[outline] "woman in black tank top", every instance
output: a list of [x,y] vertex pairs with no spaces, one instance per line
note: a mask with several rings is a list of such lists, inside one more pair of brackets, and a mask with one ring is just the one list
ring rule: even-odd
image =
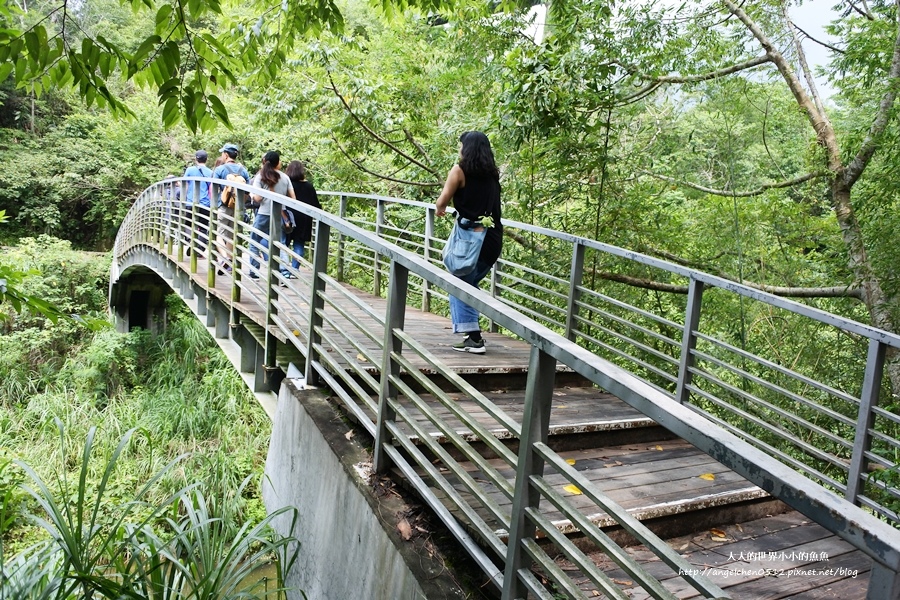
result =
[[[444,186],[435,206],[437,216],[444,216],[451,200],[457,212],[457,218],[476,222],[475,229],[480,229],[483,218],[487,231],[475,270],[460,279],[476,287],[491,269],[499,257],[502,249],[501,190],[498,171],[488,138],[483,132],[471,131],[460,135],[461,150],[459,162],[451,168]],[[452,347],[457,351],[479,354],[485,354],[485,345],[481,334],[478,311],[451,295],[450,300],[450,310],[454,333],[466,333],[466,339]]]

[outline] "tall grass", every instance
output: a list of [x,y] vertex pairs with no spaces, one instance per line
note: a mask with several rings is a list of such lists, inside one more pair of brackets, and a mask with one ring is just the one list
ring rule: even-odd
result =
[[[26,514],[48,537],[8,558],[0,542],[0,598],[131,598],[219,600],[223,598],[252,598],[281,597],[284,575],[296,556],[297,541],[277,535],[268,526],[275,513],[254,524],[246,523],[230,535],[222,505],[207,501],[200,485],[188,485],[161,502],[149,502],[150,492],[184,457],[174,459],[142,485],[123,494],[117,488],[116,469],[125,449],[130,445],[133,430],[125,434],[105,461],[92,465],[96,429],[89,430],[74,475],[59,467],[49,483],[24,461],[16,461],[29,480],[22,486],[37,506]],[[259,565],[275,563],[279,584],[273,587],[245,584],[250,573]],[[70,441],[61,422],[57,421],[61,446],[65,447]]]
[[[58,565],[64,572],[70,570],[59,549],[79,539],[63,532],[85,528],[83,552],[96,552],[96,562],[108,569],[136,553],[135,548],[157,546],[173,554],[159,559],[171,568],[176,557],[189,554],[190,533],[200,525],[181,521],[193,514],[209,525],[215,522],[218,537],[233,543],[268,523],[259,488],[271,426],[265,413],[199,321],[174,296],[169,299],[166,332],[155,336],[147,332],[119,333],[110,328],[95,333],[67,322],[52,323],[35,315],[14,315],[0,336],[0,534],[4,575],[16,573],[15,585],[0,585],[0,599],[59,597],[61,579],[46,574],[31,576],[35,565]],[[31,241],[3,256],[53,275],[53,281],[38,276],[27,291],[65,302],[70,311],[91,316],[104,316],[109,258],[74,253],[65,244],[43,239],[38,245]],[[94,522],[89,513],[80,521],[55,521],[48,508],[74,519],[80,492],[86,507],[103,491]],[[86,439],[94,454],[115,458],[115,477],[106,476],[107,462],[85,460]],[[92,545],[105,535],[114,539],[103,552]],[[192,581],[189,572],[173,574],[179,581]],[[126,508],[130,518],[114,526]],[[130,565],[157,574],[147,565]],[[253,542],[254,551],[265,546],[261,541]],[[73,564],[90,564],[87,557]],[[21,487],[27,479],[31,493]]]

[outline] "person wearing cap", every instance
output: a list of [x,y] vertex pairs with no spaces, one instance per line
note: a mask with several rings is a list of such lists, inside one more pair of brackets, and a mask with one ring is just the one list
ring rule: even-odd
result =
[[[199,182],[199,197],[197,211],[197,224],[201,248],[205,248],[208,243],[207,234],[209,225],[210,207],[209,182]],[[207,151],[200,149],[195,154],[195,164],[187,168],[184,173],[184,177],[200,177],[211,178],[214,174],[206,165],[208,158]],[[187,182],[185,196],[188,207],[192,206],[195,186],[195,182]]]
[[[218,201],[217,209],[218,213],[218,224],[217,235],[223,242],[224,246],[218,268],[219,272],[230,271],[233,233],[232,227],[236,227],[235,214],[235,208],[229,208],[221,202],[221,193],[224,186],[216,183],[216,197]],[[246,168],[235,160],[240,150],[235,144],[227,143],[219,151],[222,164],[216,168],[212,178],[225,180],[229,174],[239,174],[248,184],[251,179]],[[242,206],[237,208],[241,210]]]

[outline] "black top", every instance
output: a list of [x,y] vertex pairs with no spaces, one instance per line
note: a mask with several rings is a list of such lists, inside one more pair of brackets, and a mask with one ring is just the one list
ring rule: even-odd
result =
[[[287,236],[289,241],[293,241],[306,242],[311,240],[312,222],[312,218],[309,216],[294,210],[287,208],[293,214],[296,226],[293,232]],[[292,179],[291,181],[296,199],[300,202],[310,205],[317,208],[321,208],[316,191],[312,184],[307,180],[296,180]]]
[[479,260],[491,265],[499,258],[502,248],[503,229],[501,219],[501,187],[497,178],[489,176],[471,176],[465,173],[465,186],[457,189],[453,198],[453,204],[458,213],[459,217],[477,220],[484,216],[490,215],[493,219],[493,227],[488,229],[479,257]]

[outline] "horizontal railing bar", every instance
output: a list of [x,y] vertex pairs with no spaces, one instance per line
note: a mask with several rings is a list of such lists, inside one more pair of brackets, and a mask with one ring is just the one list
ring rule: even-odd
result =
[[[319,361],[313,361],[313,365],[316,372],[333,392],[340,398],[344,407],[349,411],[351,416],[363,427],[370,436],[374,437],[376,432],[376,425],[372,420],[368,413],[361,408],[358,403],[347,391],[341,381],[358,393],[362,391],[353,379],[346,374],[343,369],[335,370],[341,377],[340,381],[326,368],[326,364]],[[323,348],[314,345],[314,349],[322,356]],[[330,358],[326,357],[330,365],[334,368]],[[377,407],[375,407],[375,414],[377,414]]]
[[[813,458],[829,463],[846,471],[850,467],[838,457],[827,453],[803,443],[797,439],[797,434],[783,429],[777,425],[765,422],[747,412],[704,390],[697,388],[695,384],[690,384],[689,389],[711,402],[735,415],[752,423],[756,426],[779,438]],[[755,436],[750,436],[756,439],[760,439]],[[750,437],[749,432],[744,433]],[[849,447],[844,443],[845,448]]]
[[[842,491],[845,485],[804,462],[798,460],[760,439],[718,417],[707,412],[693,404],[686,404],[687,407],[705,416],[723,428],[730,431],[758,449],[762,449],[775,458],[784,462],[800,472],[808,473]],[[691,388],[692,391],[723,408],[734,409],[731,405],[724,403],[717,398],[695,388]],[[847,467],[839,462],[825,461],[847,472]]]
[[446,370],[445,365],[416,340],[403,331],[396,329],[395,334],[401,339],[404,345],[409,347],[429,365],[442,374],[447,381],[466,396],[478,402],[478,399],[483,399],[479,403],[480,407],[495,421],[517,438],[521,438],[521,428],[519,424],[493,403],[488,401],[476,388],[455,372]]
[[[321,337],[322,342],[328,342],[333,352],[343,358],[347,365],[340,365],[331,355],[326,349],[321,359],[326,359],[331,367],[337,372],[339,377],[344,378],[344,374],[348,372],[347,366],[370,388],[370,392],[365,392],[358,383],[359,389],[358,394],[360,399],[370,400],[370,394],[377,395],[380,388],[380,383],[369,373],[366,370],[356,367],[356,361],[345,352],[323,328],[317,328],[317,332]],[[372,407],[376,406],[375,402],[371,402]],[[377,408],[373,411],[377,414]],[[325,344],[320,344],[323,348]]]
[[864,495],[860,494],[858,500],[862,506],[866,507],[872,510],[893,522],[897,522],[900,521],[900,514],[881,505]]
[[581,285],[577,289],[582,305],[586,307],[593,307],[593,305],[587,303],[587,299],[592,298],[600,301],[605,304],[609,304],[630,312],[638,314],[663,326],[669,327],[680,332],[683,330],[683,325],[656,314],[616,299],[604,294]]
[[[592,315],[598,315],[645,334],[674,348],[680,348],[681,342],[668,337],[662,334],[630,320],[579,300],[575,304],[577,308],[583,309]],[[588,317],[579,312],[576,316],[587,323],[596,323]],[[646,311],[633,311],[634,313],[641,314]],[[677,366],[678,360],[673,359]]]
[[560,567],[553,560],[549,558],[541,547],[533,539],[525,538],[520,542],[525,551],[542,570],[548,580],[554,582],[554,597],[558,597],[561,593],[565,593],[569,598],[581,598],[585,596],[582,591]]
[[[840,437],[801,417],[785,410],[751,393],[742,390],[724,381],[707,371],[692,366],[689,370],[694,377],[701,378],[757,406],[761,406],[775,413],[783,418],[818,434],[832,442],[852,450],[853,442]],[[760,417],[747,415],[750,421],[757,421]],[[784,432],[788,435],[796,435],[792,433]]]
[[[564,314],[565,309],[548,302],[542,299],[531,296],[514,287],[511,287],[501,281],[497,285],[498,289],[506,291],[520,298],[524,298],[532,302],[549,310]],[[509,303],[513,303],[510,299]]]
[[[430,488],[421,478],[412,466],[407,463],[397,448],[387,444],[384,449],[393,463],[403,474],[419,495],[431,508],[487,576],[490,583],[498,590],[503,588],[503,573],[470,535],[455,517],[433,493]],[[500,556],[504,556],[505,546],[498,540],[498,544],[487,544]],[[422,466],[428,471],[428,466]]]
[[[580,314],[574,315],[576,323],[588,326],[604,332],[613,337],[638,348],[673,366],[677,367],[679,363],[678,359],[634,339],[623,333],[621,333],[606,326],[590,320]],[[674,341],[668,340],[669,343],[674,345]]]
[[[528,315],[535,320],[541,320],[551,324],[560,328],[560,329],[564,328],[564,324],[544,314],[525,306],[516,303],[508,298],[504,298],[504,303],[510,307],[520,312]],[[502,291],[504,289],[502,285],[498,285],[498,289]]]
[[[666,379],[672,383],[676,383],[677,377],[655,366],[640,360],[636,357],[631,355],[592,336],[580,329],[577,328],[572,331],[579,337],[613,354],[622,358],[631,363],[636,364],[662,378]],[[646,382],[650,385],[652,385],[662,392],[670,396],[673,394],[652,383]],[[634,374],[635,378],[640,376]]]
[[[470,525],[477,533],[482,541],[499,557],[505,556],[506,544],[497,536],[495,532],[470,504],[463,499],[459,492],[440,472],[434,465],[408,437],[399,428],[397,424],[389,421],[386,425],[396,445],[386,445],[386,449],[400,447],[412,457],[420,468],[424,470],[432,481],[445,495],[450,502],[462,512],[469,521]],[[431,503],[443,504],[426,484],[428,503],[433,508],[437,508]],[[395,466],[402,468],[400,463],[408,464],[406,460],[398,453],[394,461]]]
[[[752,381],[765,388],[789,399],[821,413],[849,427],[856,427],[853,420],[823,405],[750,373],[739,367],[701,351],[695,349],[691,352],[700,359],[714,364],[745,379]],[[691,371],[701,375],[708,371]],[[802,379],[800,383],[806,383]]]
[[[616,521],[621,527],[649,549],[676,573],[692,573],[692,567],[689,563],[631,514],[601,492],[583,475],[545,444],[540,442],[533,445],[534,450],[561,475],[580,490],[593,503]],[[586,535],[590,530],[590,537],[605,549],[607,555],[631,576],[640,581],[645,589],[656,591],[662,597],[668,597],[669,592],[654,578],[625,554],[621,561],[612,551],[619,547],[579,512],[574,510],[565,511],[566,502],[543,478],[532,476],[531,481],[554,506],[558,502],[563,505],[556,507],[564,512],[570,512],[569,519],[577,523],[582,533]],[[688,575],[684,578],[699,591],[717,597],[726,596],[722,590],[704,578]]]
[[[571,540],[560,532],[555,526],[538,511],[529,507],[526,511],[526,515],[544,534],[573,564],[579,568],[580,574],[586,577],[604,594],[614,599],[630,600],[631,596],[627,594],[590,560],[585,556]],[[535,541],[527,538],[522,540],[530,556],[543,567],[546,562],[537,553],[553,562]]]
[[527,280],[512,273],[512,271],[523,271],[528,274],[536,276],[541,280],[547,280],[567,287],[570,283],[563,278],[555,276],[544,271],[517,264],[510,269],[500,271],[503,278],[508,279],[527,287],[531,287],[543,289],[551,295],[563,300],[567,298],[566,294],[532,281]]
[[695,331],[694,334],[699,338],[715,346],[720,347],[750,361],[785,375],[793,379],[802,381],[818,390],[854,405],[859,406],[859,399],[849,395],[844,392],[831,387],[814,380],[810,379],[799,373],[758,356],[749,353],[726,342]]
[[[491,517],[508,530],[511,515],[502,509],[482,488],[472,475],[445,450],[443,446],[430,436],[403,405],[393,398],[389,398],[388,403],[398,416],[417,435],[420,442],[443,463],[445,469],[454,475],[461,485],[487,510]],[[432,420],[432,415],[425,416],[444,433],[465,456],[473,462],[476,452],[450,428]],[[512,489],[507,481],[501,488],[500,482],[504,480],[496,470],[489,466],[485,460],[480,457],[477,463],[480,468],[487,466],[487,470],[482,471],[489,480],[494,483],[507,499],[513,496]]]
[[872,409],[876,416],[883,418],[891,422],[896,425],[900,425],[900,415],[895,414],[890,412],[879,406],[873,406]]
[[[462,410],[449,396],[429,379],[400,355],[392,352],[391,357],[401,363],[402,367],[421,385],[425,386],[427,390],[435,396],[441,404],[457,417],[480,441],[484,443],[500,458],[508,465],[514,467],[516,463],[516,456],[504,445],[483,425],[466,411]],[[439,418],[401,379],[392,376],[390,381],[399,387],[423,412],[428,409],[427,415],[430,421],[434,417]],[[475,402],[487,412],[489,408],[485,406],[488,402],[479,394],[477,398],[471,398]],[[498,485],[511,499],[513,492],[512,487],[506,483]],[[492,410],[497,410],[495,406],[491,406]],[[480,458],[472,461],[477,462]],[[487,468],[494,469],[489,465]]]
[[522,568],[517,571],[516,576],[527,586],[528,590],[538,598],[538,600],[558,600],[558,597],[550,593],[530,570],[526,568]]
[[[341,339],[345,340],[365,361],[375,369],[379,368],[381,357],[375,354],[369,349],[361,345],[354,337],[350,335],[337,325],[335,321],[328,314],[322,314],[323,329],[326,324],[332,327]],[[367,369],[361,368],[358,365],[360,361],[358,357],[351,357],[336,341],[332,336],[325,334],[324,338],[331,344],[334,352],[340,355],[346,362],[348,367],[360,374],[365,374],[367,381],[371,378],[375,385],[374,389],[376,394],[380,385],[371,375]]]

